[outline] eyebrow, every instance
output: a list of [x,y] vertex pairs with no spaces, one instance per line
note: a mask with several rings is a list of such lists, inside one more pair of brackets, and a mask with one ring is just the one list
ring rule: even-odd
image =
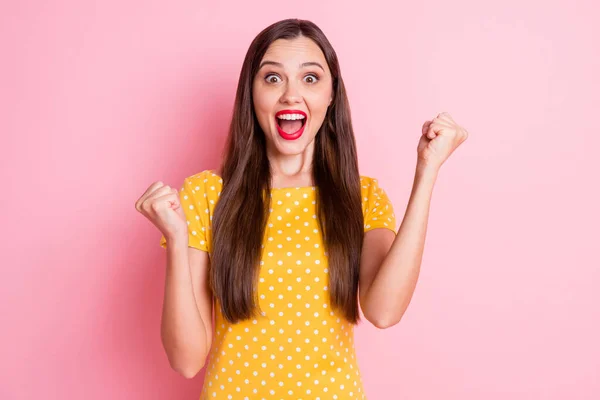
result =
[[[316,66],[320,68],[325,72],[325,71],[323,67],[320,63],[316,62],[307,62],[300,64],[299,67],[302,68],[310,66]],[[259,71],[264,65],[272,65],[280,67],[283,67],[283,64],[273,61],[268,61],[268,60],[262,62],[259,67]]]

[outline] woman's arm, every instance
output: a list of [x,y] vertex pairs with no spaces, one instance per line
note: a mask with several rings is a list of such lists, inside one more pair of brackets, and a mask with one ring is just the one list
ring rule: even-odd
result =
[[169,360],[171,367],[185,377],[190,378],[194,377],[203,367],[210,350],[212,339],[212,297],[208,282],[209,258],[207,252],[189,247],[187,237],[167,239],[167,260],[165,286],[161,325],[161,339]]
[[360,266],[359,296],[361,308],[365,317],[376,326],[383,329],[394,325],[399,322],[409,304],[415,289],[420,269],[426,233],[431,197],[438,172],[436,168],[422,167],[418,165],[416,171],[413,186],[406,213],[396,236],[388,229],[374,229],[365,233]]

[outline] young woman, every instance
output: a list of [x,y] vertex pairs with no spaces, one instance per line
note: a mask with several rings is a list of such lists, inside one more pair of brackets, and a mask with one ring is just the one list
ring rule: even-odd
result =
[[356,147],[349,106],[336,54],[322,31],[310,21],[290,19],[269,26],[253,40],[243,62],[224,158],[219,170],[205,170],[186,178],[180,192],[158,181],[152,184],[135,205],[163,233],[160,244],[167,249],[166,282],[161,330],[163,344],[172,368],[191,379],[208,362],[201,399],[366,399],[354,349],[353,327],[359,320],[359,303],[365,318],[381,329],[398,323],[412,298],[420,268],[431,194],[440,165],[468,135],[446,112],[425,123],[419,143],[414,187],[403,223],[396,236],[393,206],[376,179],[359,175]]

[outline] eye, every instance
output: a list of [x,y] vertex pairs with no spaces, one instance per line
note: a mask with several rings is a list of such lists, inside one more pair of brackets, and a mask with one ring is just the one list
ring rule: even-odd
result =
[[312,84],[316,83],[319,79],[317,75],[315,74],[310,74],[305,77],[305,81],[306,83],[306,78],[310,78],[312,80],[307,82],[307,83]]
[[275,81],[271,78],[274,77],[278,79],[280,78],[275,74],[269,74],[265,76],[265,80],[269,83],[278,83],[278,81]]

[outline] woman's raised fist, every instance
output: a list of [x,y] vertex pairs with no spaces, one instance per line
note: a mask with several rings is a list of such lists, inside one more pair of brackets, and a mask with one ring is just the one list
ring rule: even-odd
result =
[[160,180],[150,185],[141,197],[135,202],[135,208],[155,225],[161,232],[168,239],[178,236],[187,237],[187,226],[186,217],[180,202],[179,193],[177,189],[164,184]]

